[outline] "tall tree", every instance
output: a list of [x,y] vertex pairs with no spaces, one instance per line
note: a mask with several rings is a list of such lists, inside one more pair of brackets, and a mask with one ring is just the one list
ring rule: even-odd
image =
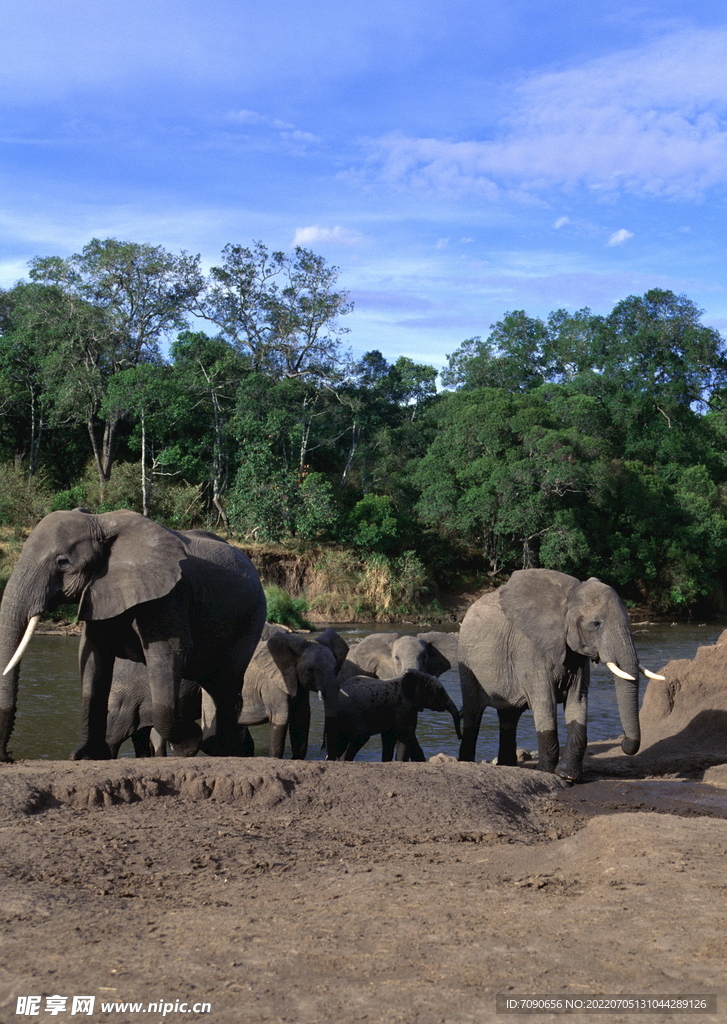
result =
[[211,269],[207,290],[193,303],[195,312],[214,323],[228,340],[247,356],[253,369],[279,376],[310,376],[325,379],[341,371],[340,337],[349,330],[339,325],[338,318],[353,309],[346,292],[335,290],[339,268],[327,265],[325,259],[299,246],[290,254],[279,251],[270,252],[259,240],[251,248],[229,244],[223,249],[223,263]]
[[160,359],[159,338],[186,325],[185,310],[203,286],[198,258],[183,253],[176,257],[158,246],[93,238],[80,253],[65,259],[56,256],[31,260],[31,280],[55,285],[61,298],[53,314],[57,334],[53,371],[57,383],[56,414],[70,421],[79,420],[86,425],[101,486],[110,478],[118,429],[125,411],[109,406],[104,417],[100,413],[108,380],[118,371]]
[[3,414],[6,427],[12,432],[13,453],[16,469],[25,461],[29,478],[32,478],[38,466],[42,439],[47,425],[49,409],[51,403],[47,369],[48,357],[54,340],[46,325],[48,307],[54,305],[59,297],[56,289],[38,284],[20,283],[0,296],[0,410]]
[[223,499],[229,483],[231,460],[229,422],[234,412],[238,388],[249,370],[231,345],[222,338],[211,338],[203,332],[182,331],[171,347],[175,383],[180,392],[186,395],[187,413],[187,459],[194,458],[205,468],[210,501],[226,529],[229,525]]

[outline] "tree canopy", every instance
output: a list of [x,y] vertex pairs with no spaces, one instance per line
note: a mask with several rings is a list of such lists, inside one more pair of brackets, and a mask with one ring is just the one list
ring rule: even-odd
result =
[[[197,257],[144,244],[94,239],[75,256],[34,258],[26,280],[0,294],[0,455],[11,472],[34,481],[33,510],[44,492],[51,507],[133,507],[175,526],[222,526],[249,540],[339,545],[387,561],[391,571],[429,577],[432,588],[465,570],[499,580],[518,567],[541,566],[584,576],[597,575],[653,609],[719,608],[727,574],[727,357],[723,340],[688,297],[659,289],[622,299],[607,315],[559,309],[542,319],[518,310],[505,313],[486,335],[469,338],[449,357],[438,391],[436,369],[402,355],[390,361],[377,349],[354,359],[342,346],[350,300],[337,286],[338,270],[310,251],[271,252],[261,243],[227,246],[206,278]],[[0,506],[0,518],[13,518],[8,500]]]

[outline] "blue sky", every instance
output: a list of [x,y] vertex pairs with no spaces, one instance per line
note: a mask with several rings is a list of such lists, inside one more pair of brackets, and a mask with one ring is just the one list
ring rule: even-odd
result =
[[273,250],[303,244],[341,268],[339,282],[356,302],[347,340],[357,355],[374,348],[441,366],[464,339],[481,334],[512,308],[540,316],[560,307],[606,312],[623,297],[658,286],[685,293],[705,310],[705,321],[727,333],[725,202],[727,191],[727,11],[722,3],[664,0],[399,0],[135,0],[28,0],[5,6],[0,51],[0,287],[25,276],[30,257],[78,252],[91,237],[112,237],[201,254],[206,267],[216,263],[223,245],[261,240]]

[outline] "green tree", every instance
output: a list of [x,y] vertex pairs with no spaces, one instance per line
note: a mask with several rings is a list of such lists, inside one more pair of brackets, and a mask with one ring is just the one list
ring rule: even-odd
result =
[[86,424],[101,487],[110,478],[123,411],[108,405],[106,415],[100,414],[108,381],[116,372],[160,359],[159,342],[162,336],[185,326],[185,310],[202,286],[198,257],[172,255],[160,247],[136,243],[94,239],[79,253],[65,259],[56,256],[31,260],[31,280],[55,286],[59,300],[46,319],[55,333],[52,371],[55,393],[55,410],[57,418]]
[[335,290],[339,268],[326,265],[325,259],[299,246],[290,255],[280,251],[270,252],[259,240],[251,248],[229,244],[224,247],[222,264],[212,268],[206,291],[195,302],[193,307],[198,314],[214,323],[226,339],[248,358],[253,369],[274,375],[295,377],[310,375],[323,380],[340,375],[342,359],[338,339],[349,330],[339,325],[338,318],[351,311],[352,305],[345,292]]

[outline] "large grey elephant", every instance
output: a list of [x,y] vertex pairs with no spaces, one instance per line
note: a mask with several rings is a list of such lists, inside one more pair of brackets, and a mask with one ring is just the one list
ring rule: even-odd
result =
[[73,759],[106,759],[111,753],[105,740],[109,691],[116,659],[126,659],[144,664],[152,697],[154,729],[182,755],[199,748],[201,730],[196,722],[185,718],[179,695],[183,680],[193,681],[208,691],[216,705],[217,733],[208,743],[213,753],[241,753],[237,720],[242,679],[265,622],[266,600],[256,570],[245,553],[205,531],[176,532],[165,528],[141,515],[127,510],[94,515],[83,509],[50,513],[31,533],[7,585],[0,612],[0,761],[12,760],[6,747],[15,719],[19,662],[41,614],[65,602],[78,601],[83,630],[79,650],[82,687],[82,739]]
[[289,727],[292,755],[296,759],[304,759],[307,753],[310,718],[310,694],[317,691],[324,703],[326,720],[325,729],[329,744],[329,757],[335,757],[340,744],[331,728],[336,724],[339,690],[338,673],[348,653],[348,644],[334,629],[328,628],[313,641],[289,632],[276,632],[257,646],[245,675],[242,691],[242,708],[238,720],[242,727],[246,754],[254,755],[254,745],[246,727],[270,722],[269,755],[283,758],[287,731]]
[[[528,706],[532,711],[539,745],[539,768],[573,781],[580,779],[587,738],[586,726],[590,660],[605,662],[614,675],[618,707],[624,732],[622,750],[631,755],[639,750],[638,679],[640,668],[624,606],[615,591],[595,578],[582,582],[571,576],[544,568],[515,571],[507,584],[475,601],[464,617],[459,636],[459,663],[463,702],[463,735],[460,747],[460,760],[474,760],[478,733],[484,708],[491,705],[498,710],[500,729],[498,764],[516,764],[516,729],[520,716]],[[559,751],[556,704],[563,703],[568,736],[564,748]]]
[[351,760],[372,735],[382,734],[382,761],[427,760],[416,737],[418,713],[426,709],[449,712],[452,716],[456,732],[460,737],[460,713],[444,687],[436,677],[416,670],[410,670],[397,678],[383,680],[360,676],[347,680],[338,697],[339,740],[342,748],[340,760]]
[[393,632],[383,632],[367,635],[352,649],[342,672],[342,680],[358,674],[370,675],[380,679],[398,678],[407,671],[415,670],[438,676],[447,669],[456,666],[456,636],[453,644],[448,634],[434,632],[415,636]]

